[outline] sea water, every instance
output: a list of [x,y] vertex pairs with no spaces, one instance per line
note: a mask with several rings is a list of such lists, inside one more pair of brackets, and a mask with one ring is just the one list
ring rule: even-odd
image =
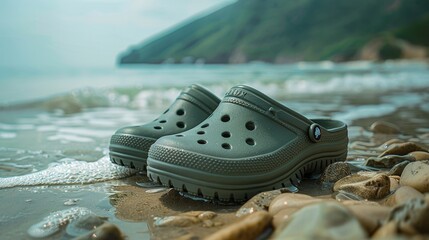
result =
[[[406,135],[416,135],[429,133],[429,68],[427,63],[417,62],[388,62],[384,63],[358,62],[338,64],[330,62],[318,62],[283,65],[274,65],[259,63],[239,65],[149,65],[105,68],[23,69],[0,69],[0,203],[0,231],[5,238],[30,238],[27,230],[53,213],[60,215],[71,211],[67,203],[76,201],[76,205],[108,218],[130,236],[149,238],[149,233],[130,223],[116,218],[108,197],[112,193],[111,186],[125,184],[127,177],[133,175],[136,171],[111,164],[108,159],[108,145],[110,137],[118,127],[142,124],[153,119],[174,101],[181,89],[193,83],[200,83],[220,97],[231,87],[238,84],[246,84],[252,86],[293,109],[309,117],[329,117],[344,121],[349,125],[349,137],[358,139],[374,120],[383,119],[397,124]],[[63,233],[53,233],[52,239],[65,239],[72,238]]]

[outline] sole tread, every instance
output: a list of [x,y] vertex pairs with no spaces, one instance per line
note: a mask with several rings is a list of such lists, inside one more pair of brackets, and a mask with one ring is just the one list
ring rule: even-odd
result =
[[272,185],[259,189],[253,189],[234,191],[234,192],[198,186],[165,176],[154,173],[149,170],[148,174],[149,178],[153,180],[156,179],[157,182],[167,187],[173,188],[178,191],[185,193],[189,195],[210,200],[215,203],[242,203],[260,192],[293,187],[298,188],[301,181],[306,175],[313,173],[320,173],[330,164],[335,162],[344,161],[343,157],[335,157],[337,158],[327,159],[315,160],[306,164],[295,171],[283,180]]
[[147,167],[147,164],[145,159],[142,159],[142,161],[138,161],[125,158],[113,155],[110,155],[110,161],[114,164],[138,170],[145,171],[146,171]]

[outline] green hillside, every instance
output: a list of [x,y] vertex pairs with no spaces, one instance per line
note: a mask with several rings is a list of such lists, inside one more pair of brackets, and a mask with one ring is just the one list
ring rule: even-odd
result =
[[239,63],[253,61],[278,62],[310,61],[327,59],[340,61],[353,59],[361,48],[372,39],[386,34],[401,38],[416,44],[427,46],[429,42],[427,27],[422,36],[419,32],[429,23],[429,0],[362,0],[358,1],[332,0],[240,0],[217,11],[163,34],[159,37],[140,46],[135,47],[120,56],[119,62],[123,64],[132,63],[162,63],[168,59],[178,63],[187,57],[192,62],[198,59],[203,59],[205,63]]

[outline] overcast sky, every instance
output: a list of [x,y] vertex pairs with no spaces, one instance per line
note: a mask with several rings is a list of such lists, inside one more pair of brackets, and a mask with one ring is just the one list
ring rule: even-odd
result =
[[234,0],[68,0],[1,0],[0,9],[0,66],[13,67],[19,66],[24,67],[95,66],[114,65],[118,54],[124,51],[130,46],[138,43],[189,18],[197,16],[234,2]]

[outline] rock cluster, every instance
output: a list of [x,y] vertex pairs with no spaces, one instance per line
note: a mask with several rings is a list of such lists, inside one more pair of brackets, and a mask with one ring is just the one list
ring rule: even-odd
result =
[[[323,189],[331,191],[332,195],[316,197],[305,194],[290,192],[286,190],[275,190],[261,193],[255,196],[242,206],[235,214],[237,220],[230,224],[226,223],[223,228],[211,235],[207,239],[347,239],[397,239],[410,238],[425,239],[429,237],[429,163],[429,153],[427,147],[411,141],[407,142],[393,138],[380,145],[374,142],[368,143],[351,144],[351,148],[355,147],[360,150],[370,148],[372,152],[380,152],[378,156],[367,154],[362,170],[358,171],[350,167],[348,162],[330,164],[325,170],[319,181],[319,186]],[[207,221],[215,222],[216,213],[207,212],[191,212],[157,220],[155,225],[159,227],[168,226],[184,227],[194,224],[203,224]],[[381,134],[385,136],[392,136],[401,132],[397,126],[384,122],[376,122],[370,127],[374,134]]]

